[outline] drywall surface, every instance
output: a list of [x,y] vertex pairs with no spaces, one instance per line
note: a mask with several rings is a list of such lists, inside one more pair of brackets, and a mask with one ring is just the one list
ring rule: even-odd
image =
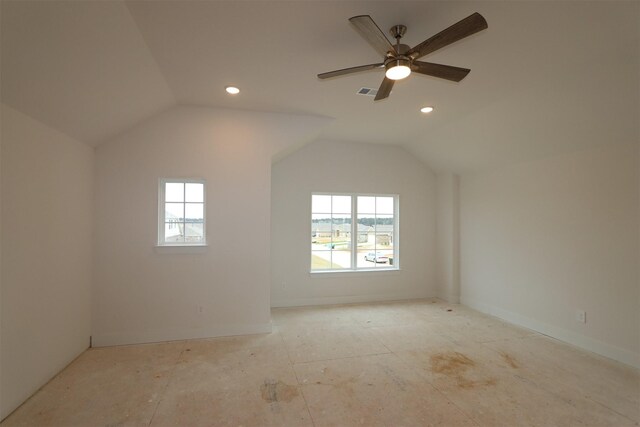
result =
[[[536,161],[518,164],[489,173],[463,176],[461,180],[461,287],[463,303],[635,366],[640,366],[640,317],[639,248],[638,233],[640,217],[638,142],[617,143]],[[586,311],[586,324],[576,320],[577,311]]]
[[451,303],[459,303],[460,295],[459,268],[459,176],[449,173],[439,173],[436,179],[436,222],[437,226],[436,237],[436,270],[437,296]]
[[91,315],[90,310],[92,239],[94,149],[3,105],[2,110],[2,320],[1,344],[2,396],[0,419],[7,415],[71,361],[89,345]]
[[[286,306],[355,302],[435,296],[435,175],[426,167],[400,147],[328,141],[321,140],[313,143],[274,164],[272,176],[272,237],[271,242],[272,306]],[[311,192],[399,194],[399,271],[370,272],[310,273],[311,247]]]
[[[271,331],[270,316],[270,178],[272,157],[316,134],[329,121],[319,117],[248,112],[190,107],[175,107],[97,148],[96,250],[93,310],[93,329],[94,345],[109,345],[267,332]],[[206,225],[208,246],[204,248],[157,248],[158,206],[158,183],[160,178],[200,178],[206,181]]]
[[0,105],[0,420],[4,419],[5,413],[4,408],[4,403],[2,387],[3,380],[2,371],[2,353],[1,349],[2,339],[2,317],[3,296],[2,285],[2,243],[2,183],[2,132],[3,110]]

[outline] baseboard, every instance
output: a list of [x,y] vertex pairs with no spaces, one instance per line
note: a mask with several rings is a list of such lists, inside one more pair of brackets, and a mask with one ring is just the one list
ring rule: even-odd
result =
[[565,342],[600,355],[634,367],[640,369],[640,354],[591,338],[563,328],[547,324],[512,312],[463,297],[460,303],[484,313],[489,314],[519,326],[524,327]]
[[270,323],[247,325],[225,325],[194,329],[180,330],[165,330],[139,331],[103,334],[97,333],[93,334],[93,347],[100,347],[122,345],[138,344],[197,339],[242,335],[259,334],[272,333],[272,324]]
[[305,306],[342,304],[361,303],[387,301],[394,301],[429,298],[433,296],[424,295],[390,294],[384,294],[380,295],[360,295],[344,296],[322,297],[316,297],[298,298],[275,300],[272,299],[271,304],[271,308],[279,308]]

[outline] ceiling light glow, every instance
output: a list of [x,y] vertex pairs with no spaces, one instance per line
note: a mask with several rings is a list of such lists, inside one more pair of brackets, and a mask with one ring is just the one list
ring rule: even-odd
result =
[[429,106],[425,107],[423,107],[419,110],[423,113],[429,113],[433,111],[434,109],[433,107]]
[[386,71],[385,73],[386,77],[392,80],[399,80],[403,79],[407,77],[411,74],[410,63],[407,59],[397,59],[391,61],[386,64]]
[[227,86],[226,88],[225,86],[225,91],[229,94],[234,95],[239,93],[240,92],[239,88],[232,86]]

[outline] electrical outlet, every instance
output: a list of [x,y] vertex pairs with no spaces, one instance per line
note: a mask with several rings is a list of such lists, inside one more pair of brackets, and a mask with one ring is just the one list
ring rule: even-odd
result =
[[577,310],[579,311],[576,311],[576,321],[580,322],[581,323],[586,323],[586,312],[581,310]]

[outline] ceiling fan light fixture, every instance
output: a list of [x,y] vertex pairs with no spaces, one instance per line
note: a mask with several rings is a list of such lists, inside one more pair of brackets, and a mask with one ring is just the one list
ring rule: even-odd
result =
[[240,89],[236,87],[232,86],[228,86],[224,88],[226,92],[231,95],[235,95],[239,93],[240,91]]
[[395,80],[399,80],[403,79],[407,77],[411,74],[410,61],[407,59],[395,59],[385,64],[386,71],[385,75],[388,79]]

